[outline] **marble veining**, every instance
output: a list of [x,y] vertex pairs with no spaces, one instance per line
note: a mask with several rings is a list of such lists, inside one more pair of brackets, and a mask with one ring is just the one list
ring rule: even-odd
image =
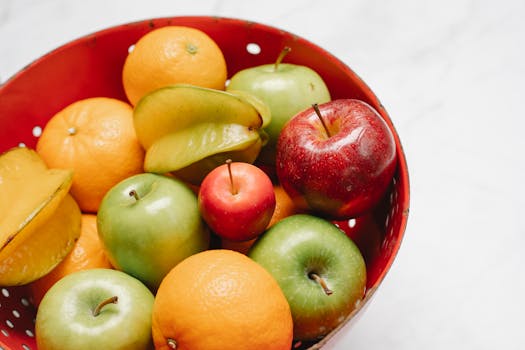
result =
[[404,241],[391,270],[364,313],[327,345],[326,349],[408,350],[475,349],[522,349],[525,343],[524,326],[525,264],[525,221],[520,219],[525,206],[524,114],[523,110],[525,66],[525,2],[521,0],[490,1],[486,0],[400,1],[364,0],[287,1],[269,0],[259,2],[227,0],[83,1],[59,0],[0,0],[0,81],[4,81],[37,57],[75,38],[114,25],[152,17],[187,15],[213,15],[242,18],[275,26],[299,35],[325,48],[346,63],[364,79],[378,96],[391,116],[404,146],[410,171],[411,189],[411,210]]

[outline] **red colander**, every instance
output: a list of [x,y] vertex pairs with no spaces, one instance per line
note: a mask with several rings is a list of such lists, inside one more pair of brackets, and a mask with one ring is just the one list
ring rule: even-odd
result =
[[[365,257],[368,281],[364,302],[335,330],[317,343],[294,344],[294,349],[319,349],[337,332],[360,312],[370,299],[390,268],[400,247],[407,221],[409,208],[409,180],[405,156],[397,133],[391,120],[386,111],[370,88],[344,63],[323,49],[298,36],[271,26],[237,19],[199,16],[159,18],[121,25],[97,32],[75,40],[43,56],[26,67],[0,86],[0,152],[19,145],[34,147],[42,129],[53,115],[66,106],[80,99],[97,96],[104,96],[126,100],[121,81],[122,67],[129,48],[142,36],[153,29],[168,25],[183,25],[197,28],[205,32],[216,41],[222,50],[226,59],[230,76],[244,68],[273,62],[285,45],[293,50],[285,57],[286,62],[309,66],[320,74],[328,86],[333,99],[342,98],[354,98],[363,100],[375,108],[393,131],[397,147],[398,161],[397,170],[391,186],[381,203],[371,212],[365,216],[337,223],[356,243]],[[34,330],[35,307],[31,303],[29,293],[25,287],[0,287],[0,350],[36,349]]]

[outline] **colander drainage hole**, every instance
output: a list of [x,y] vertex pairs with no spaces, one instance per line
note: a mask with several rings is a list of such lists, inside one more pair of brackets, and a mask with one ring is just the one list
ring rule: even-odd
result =
[[22,297],[20,301],[23,306],[25,307],[29,307],[31,305],[28,299],[27,299],[23,297]]
[[32,133],[34,137],[40,137],[42,133],[42,128],[39,126],[34,126],[32,130]]
[[261,53],[261,47],[256,43],[248,43],[246,46],[246,48],[247,52],[253,55],[257,55]]

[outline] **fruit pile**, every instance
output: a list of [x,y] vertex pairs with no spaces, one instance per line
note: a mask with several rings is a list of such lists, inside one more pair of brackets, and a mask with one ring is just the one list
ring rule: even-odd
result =
[[15,148],[0,155],[0,213],[10,213],[0,218],[0,286],[28,285],[37,309],[36,338],[39,349],[86,349],[96,347],[107,349],[292,349],[294,342],[319,340],[347,319],[366,293],[366,268],[364,258],[354,242],[333,223],[369,213],[383,197],[394,176],[397,155],[393,134],[378,113],[365,102],[353,99],[331,99],[327,86],[315,71],[305,66],[283,63],[289,50],[286,46],[275,61],[238,71],[228,81],[227,64],[219,47],[207,34],[192,27],[170,26],[154,29],[142,37],[130,52],[122,69],[122,82],[128,101],[95,96],[74,102],[57,113],[46,124],[35,148]]

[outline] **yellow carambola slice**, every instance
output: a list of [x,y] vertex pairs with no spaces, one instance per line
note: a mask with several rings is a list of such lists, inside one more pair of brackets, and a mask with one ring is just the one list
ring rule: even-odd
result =
[[238,124],[254,130],[260,129],[269,123],[271,117],[269,109],[265,104],[254,96],[244,92],[229,92],[183,84],[177,84],[158,89],[147,95],[139,101],[134,110],[134,123],[137,136],[143,147],[147,150],[157,141],[169,134],[189,128],[202,123]]
[[234,160],[237,162],[253,163],[259,154],[264,141],[263,138],[259,138],[253,143],[242,149],[223,152],[211,155],[188,166],[172,172],[177,178],[195,185],[199,185],[208,173],[221,164],[225,164],[226,160]]
[[144,169],[149,172],[162,173],[173,172],[181,169],[215,154],[242,150],[247,149],[251,149],[254,154],[252,159],[255,159],[260,149],[249,147],[254,144],[260,142],[260,135],[258,130],[254,130],[242,125],[235,124],[214,123],[210,122],[197,124],[186,128],[178,132],[173,132],[165,136],[153,143],[146,153]]
[[64,258],[71,249],[80,232],[80,211],[74,199],[67,194],[71,185],[73,172],[65,169],[48,169],[43,161],[35,151],[25,148],[17,148],[0,155],[0,285],[4,286],[26,284],[42,276],[49,271]]

